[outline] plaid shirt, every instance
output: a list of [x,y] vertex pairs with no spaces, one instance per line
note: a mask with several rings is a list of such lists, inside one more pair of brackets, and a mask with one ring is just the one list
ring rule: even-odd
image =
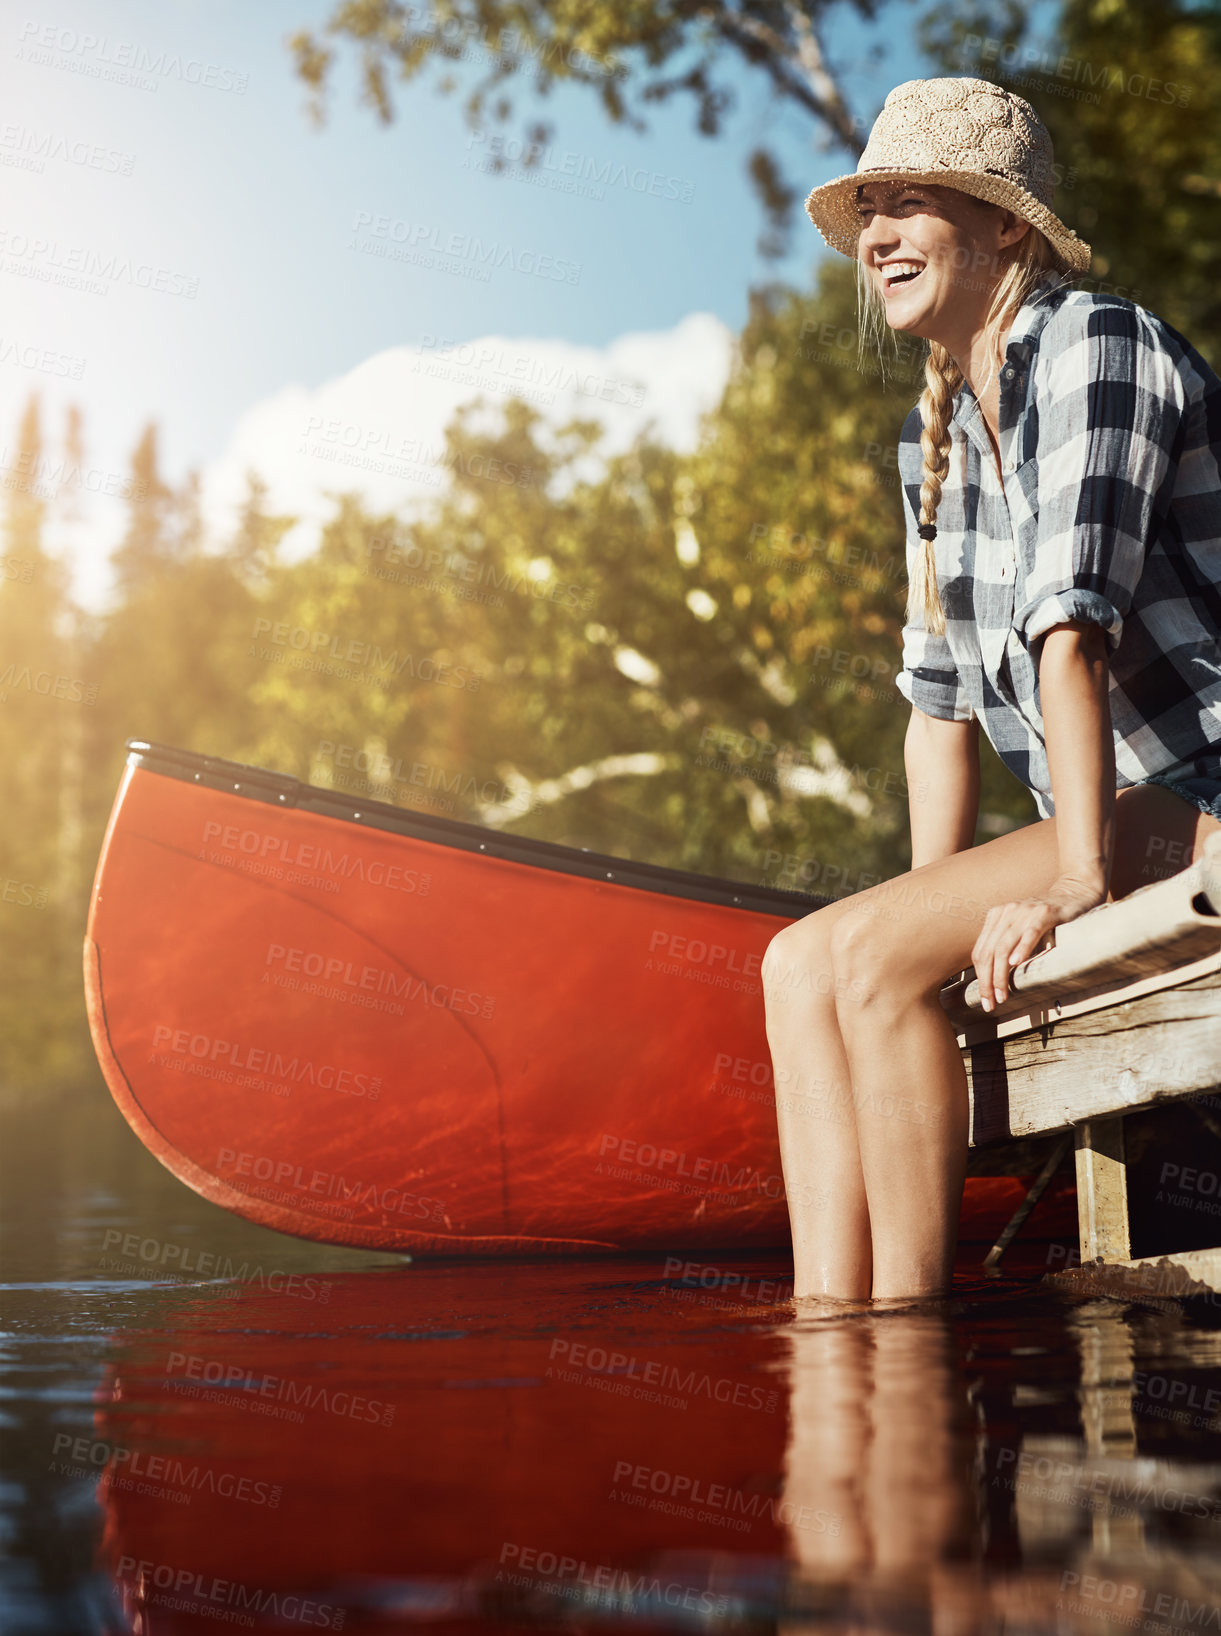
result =
[[[937,515],[936,569],[947,632],[942,638],[926,633],[919,614],[904,626],[899,691],[921,712],[944,719],[978,719],[1001,759],[1034,794],[1042,818],[1054,814],[1036,668],[1042,635],[1069,619],[1100,624],[1107,633],[1117,789],[1208,752],[1221,772],[1221,381],[1185,339],[1156,316],[1127,300],[1080,290],[1052,282],[1021,306],[1011,330],[1000,380],[999,437],[1003,484],[977,398],[965,381],[955,401],[949,467]],[[919,410],[904,423],[897,459],[904,491],[909,575],[921,543],[916,535],[922,467]]]

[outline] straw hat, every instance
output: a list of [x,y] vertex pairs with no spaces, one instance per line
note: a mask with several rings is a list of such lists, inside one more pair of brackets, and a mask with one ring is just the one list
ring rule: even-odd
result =
[[991,82],[970,78],[939,78],[908,81],[891,90],[874,124],[856,172],[814,188],[806,200],[806,210],[828,244],[855,259],[861,224],[855,201],[856,188],[869,181],[914,180],[948,186],[1014,211],[1044,234],[1068,271],[1083,273],[1090,267],[1091,248],[1056,217],[1051,207],[1054,196],[1053,144],[1044,125],[1027,101]]

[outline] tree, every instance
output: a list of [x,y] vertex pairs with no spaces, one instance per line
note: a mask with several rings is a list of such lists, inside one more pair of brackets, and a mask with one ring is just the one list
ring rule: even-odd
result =
[[294,517],[269,515],[265,509],[268,487],[255,471],[249,471],[246,476],[247,488],[237,526],[228,546],[228,560],[238,577],[253,587],[264,587],[276,565],[278,547],[284,535],[296,521]]
[[[397,0],[342,0],[318,33],[301,29],[289,41],[298,75],[311,92],[311,111],[319,121],[337,52],[328,39],[353,46],[358,51],[364,100],[385,124],[393,119],[392,77],[406,84],[437,68],[437,88],[446,94],[458,88],[457,76],[444,70],[478,50],[486,54],[487,70],[465,97],[466,116],[474,127],[486,118],[505,123],[514,111],[507,87],[517,74],[533,74],[532,89],[541,99],[563,82],[590,87],[611,121],[643,132],[642,109],[680,94],[692,97],[701,134],[717,136],[734,94],[722,67],[733,58],[764,75],[774,99],[812,119],[826,142],[856,159],[863,147],[859,121],[847,104],[825,47],[826,22],[838,6],[872,22],[882,0],[626,0],[621,4],[593,4],[579,0],[441,0],[427,11]],[[782,255],[799,192],[786,183],[774,151],[760,145],[747,156],[747,167],[769,223],[759,247],[764,255]],[[537,118],[526,127],[524,165],[537,163],[552,136],[552,124]]]
[[38,399],[32,395],[21,418],[16,459],[5,474],[4,551],[0,559],[0,762],[5,768],[5,818],[0,853],[0,1088],[11,1092],[26,1083],[67,1080],[82,1061],[83,1030],[78,1007],[80,901],[71,891],[74,859],[64,858],[64,771],[73,754],[81,715],[93,702],[93,682],[79,666],[72,636],[73,610],[64,566],[48,552],[44,539],[48,514],[57,499],[53,463],[46,459]]
[[1216,1],[1166,0],[1063,0],[1054,39],[1042,42],[1031,37],[1029,14],[1011,4],[983,4],[932,17],[924,26],[924,43],[948,72],[977,74],[1008,86],[1033,104],[1052,135],[1060,177],[1055,204],[1058,214],[1093,246],[1094,256],[1086,286],[1113,290],[1155,311],[1189,338],[1213,366],[1221,368],[1221,124],[1213,113],[1221,99],[1221,6]]
[[174,554],[171,532],[174,496],[160,476],[157,427],[150,421],[133,452],[126,496],[129,507],[128,526],[123,540],[111,558],[119,595],[137,590],[164,571]]
[[85,840],[95,856],[122,766],[126,739],[137,736],[238,759],[247,758],[259,739],[255,685],[261,671],[250,655],[261,586],[274,559],[276,544],[293,520],[268,516],[263,510],[264,485],[252,481],[232,539],[225,550],[207,550],[198,523],[198,491],[193,473],[176,492],[162,481],[157,465],[154,427],[147,428],[134,452],[128,527],[115,555],[117,597],[95,632],[88,662],[99,683],[87,774],[91,822]]

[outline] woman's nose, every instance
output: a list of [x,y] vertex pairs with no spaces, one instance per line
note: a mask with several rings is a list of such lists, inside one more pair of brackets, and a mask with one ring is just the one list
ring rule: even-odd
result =
[[862,254],[867,251],[874,255],[894,246],[897,236],[895,223],[882,212],[875,211],[863,222],[859,240],[859,249]]

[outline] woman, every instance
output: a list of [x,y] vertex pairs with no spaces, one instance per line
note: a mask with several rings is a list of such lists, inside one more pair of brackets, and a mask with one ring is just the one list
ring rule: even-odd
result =
[[[783,1163],[792,1225],[796,1296],[903,1298],[944,1293],[950,1282],[968,1145],[966,1071],[938,993],[947,976],[973,964],[986,1008],[1007,998],[1010,968],[1049,943],[1052,929],[1149,881],[1149,856],[1191,858],[1221,821],[1221,591],[1221,382],[1181,336],[1133,302],[1072,287],[1091,252],[1053,213],[1053,153],[1047,132],[1027,102],[984,80],[938,79],[903,84],[889,94],[856,172],[813,190],[806,207],[828,243],[856,259],[866,298],[893,328],[928,340],[927,389],[904,427],[899,452],[908,527],[909,594],[899,689],[912,705],[905,743],[912,841],[912,872],[811,913],[773,938],[762,966]],[[1035,795],[1042,820],[976,847],[979,724],[1001,757]]]

